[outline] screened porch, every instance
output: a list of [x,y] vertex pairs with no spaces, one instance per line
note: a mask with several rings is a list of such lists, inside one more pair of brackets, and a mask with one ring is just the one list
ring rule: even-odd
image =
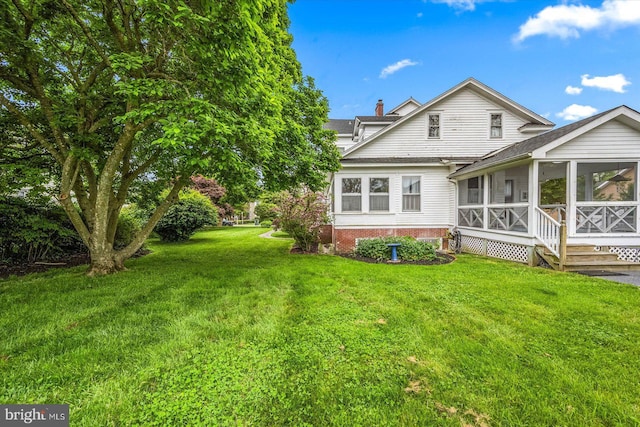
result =
[[525,236],[538,236],[542,220],[549,220],[559,223],[566,221],[568,237],[609,236],[623,236],[637,235],[640,228],[638,213],[637,161],[529,161],[529,162],[490,172],[458,181],[457,227],[500,232]]

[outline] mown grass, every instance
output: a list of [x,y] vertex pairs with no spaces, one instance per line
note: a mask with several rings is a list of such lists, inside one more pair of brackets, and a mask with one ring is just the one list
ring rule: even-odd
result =
[[335,256],[288,255],[290,240],[257,238],[263,229],[235,227],[202,232],[185,244],[149,243],[154,253],[128,263],[130,270],[110,277],[86,279],[83,267],[0,281],[0,403],[69,403],[72,426],[129,425],[302,425],[368,426],[451,425],[640,425],[640,289],[603,280],[531,268],[507,262],[463,255],[452,264],[437,266],[367,264]]

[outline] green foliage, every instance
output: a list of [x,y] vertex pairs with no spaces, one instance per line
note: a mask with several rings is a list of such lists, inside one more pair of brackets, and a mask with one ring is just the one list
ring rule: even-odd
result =
[[297,83],[285,101],[284,108],[288,113],[284,118],[284,126],[277,135],[273,149],[284,155],[271,158],[265,165],[265,186],[270,190],[277,190],[283,188],[293,189],[302,184],[314,191],[323,190],[327,184],[327,171],[338,171],[340,154],[335,142],[336,132],[322,128],[327,120],[329,108],[328,101],[316,87],[313,78],[308,77]]
[[268,220],[272,220],[276,218],[277,214],[277,205],[274,203],[265,202],[261,201],[256,205],[255,210],[255,214],[259,217],[261,221]]
[[285,231],[294,239],[296,243],[303,252],[312,252],[316,249],[320,241],[320,236],[321,226],[327,223],[328,219],[327,213],[328,205],[327,201],[323,193],[311,191],[310,189],[306,188],[294,193],[286,191],[280,195],[277,208],[277,216],[272,225],[277,229],[281,229]]
[[0,199],[0,262],[28,262],[54,260],[66,255],[86,252],[86,248],[78,236],[62,209],[51,204],[35,204],[21,198],[4,197]]
[[[304,79],[291,44],[286,0],[250,0],[187,2],[180,0],[63,1],[35,0],[27,2],[0,1],[0,59],[0,132],[8,137],[0,143],[0,188],[11,181],[11,173],[20,174],[32,188],[53,182],[58,199],[93,257],[106,265],[97,265],[94,274],[115,271],[143,242],[179,191],[195,173],[215,178],[227,191],[224,202],[235,205],[258,196],[262,186],[277,190],[306,184],[314,188],[322,187],[327,172],[338,169],[338,153],[333,141],[334,135],[321,127],[327,121],[328,103],[310,79]],[[117,250],[111,247],[119,210],[127,203],[146,204],[145,198],[158,209],[157,214],[148,216],[150,222],[128,247]],[[157,188],[174,187],[167,202],[155,199]]]
[[271,228],[273,224],[274,223],[270,220],[265,220],[260,222],[260,226],[263,228]]
[[186,189],[181,192],[179,201],[172,206],[158,223],[155,230],[163,241],[168,241],[172,242],[188,240],[198,229],[208,225],[216,225],[218,215],[217,210],[208,198],[195,190]]
[[143,219],[145,215],[135,204],[133,205],[125,206],[121,211],[118,220],[114,243],[114,248],[118,249],[123,248],[130,244],[140,230],[145,221]]
[[374,259],[380,261],[391,259],[391,249],[387,244],[398,243],[402,244],[397,249],[397,256],[399,260],[409,261],[432,260],[436,258],[436,247],[431,243],[417,240],[409,236],[401,236],[397,237],[387,237],[364,239],[359,240],[355,250],[355,254],[365,257]]

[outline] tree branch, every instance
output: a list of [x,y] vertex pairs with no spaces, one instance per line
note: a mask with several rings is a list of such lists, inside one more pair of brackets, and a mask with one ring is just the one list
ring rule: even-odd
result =
[[129,245],[116,253],[116,257],[122,260],[129,258],[139,249],[151,233],[159,221],[166,212],[177,199],[180,191],[190,181],[190,173],[186,173],[175,181],[173,186],[166,198],[155,210],[145,225]]
[[62,3],[72,16],[77,24],[78,24],[87,38],[89,42],[107,65],[111,66],[111,64],[108,56],[103,50],[93,37],[90,30],[86,24],[79,16],[77,12],[73,7],[67,0],[60,0]]
[[21,125],[25,127],[34,139],[36,139],[40,145],[48,151],[56,160],[61,166],[65,163],[65,156],[39,132],[31,122],[27,116],[23,113],[0,92],[0,104],[4,106],[11,113],[17,118]]
[[112,0],[106,0],[103,7],[103,13],[106,22],[112,34],[115,38],[119,48],[122,51],[126,51],[126,44],[122,33],[115,23],[113,19],[113,14],[114,4]]
[[12,84],[14,88],[15,88],[35,98],[37,97],[37,95],[33,88],[29,86],[29,82],[21,78],[14,73],[13,73],[5,67],[3,65],[0,69],[0,79],[4,80]]
[[76,184],[81,165],[73,155],[69,155],[66,159],[63,166],[61,182],[61,191],[58,200],[67,214],[74,227],[87,247],[90,245],[91,233],[81,216],[76,209],[71,198],[71,190]]
[[33,25],[34,20],[31,14],[27,12],[27,11],[22,4],[20,0],[12,0],[13,3],[25,20],[25,39],[28,39]]

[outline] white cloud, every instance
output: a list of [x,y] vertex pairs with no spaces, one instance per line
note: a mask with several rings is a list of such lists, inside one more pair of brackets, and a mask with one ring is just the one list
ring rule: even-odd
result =
[[417,13],[417,17],[420,18],[424,17],[423,16],[423,14],[424,13],[421,12]]
[[564,109],[561,113],[556,113],[556,116],[561,118],[567,121],[572,121],[577,120],[591,116],[598,111],[595,107],[573,104]]
[[380,78],[384,78],[395,73],[400,70],[406,67],[418,65],[418,62],[411,61],[410,59],[403,59],[382,69],[382,70],[379,76]]
[[599,89],[612,91],[619,93],[626,93],[624,87],[631,84],[626,78],[623,74],[619,74],[603,77],[591,77],[587,74],[581,76],[581,84],[586,87],[595,87]]
[[476,3],[483,2],[480,0],[431,0],[431,2],[436,3],[444,3],[453,8],[463,11],[471,11],[475,10]]
[[580,37],[580,32],[609,27],[614,28],[635,25],[640,25],[640,2],[636,0],[604,0],[601,6],[596,8],[582,5],[562,4],[555,6],[549,6],[540,11],[536,16],[528,19],[526,23],[520,26],[518,34],[514,38],[514,42],[520,42],[529,37],[540,35],[546,35],[563,39]]
[[439,4],[446,4],[450,7],[455,9],[461,12],[474,11],[477,4],[484,3],[504,1],[513,1],[511,0],[423,0],[424,3],[429,2]]
[[566,93],[570,95],[578,95],[582,93],[583,88],[578,87],[574,87],[569,85],[565,89],[565,93]]

